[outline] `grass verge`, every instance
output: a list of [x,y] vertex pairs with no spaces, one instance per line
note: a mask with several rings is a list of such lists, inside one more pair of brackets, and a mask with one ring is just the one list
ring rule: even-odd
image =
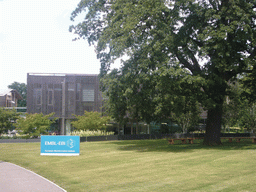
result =
[[93,142],[81,143],[80,150],[80,156],[68,157],[40,156],[40,143],[0,144],[0,160],[17,164],[35,172],[43,176],[59,185],[68,191],[127,191],[208,191],[255,191],[256,175],[255,169],[256,159],[256,145],[250,142],[245,140],[240,143],[230,143],[223,141],[223,146],[213,147],[204,146],[200,143],[183,145],[182,144],[168,145],[167,140],[141,140],[139,141],[121,141]]

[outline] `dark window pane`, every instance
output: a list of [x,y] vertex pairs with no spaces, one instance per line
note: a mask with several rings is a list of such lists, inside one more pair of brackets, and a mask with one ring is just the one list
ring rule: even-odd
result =
[[48,91],[48,104],[51,105],[53,104],[53,91],[51,90],[52,91]]
[[36,103],[37,105],[41,105],[42,95],[42,94],[41,90],[37,90],[36,93]]

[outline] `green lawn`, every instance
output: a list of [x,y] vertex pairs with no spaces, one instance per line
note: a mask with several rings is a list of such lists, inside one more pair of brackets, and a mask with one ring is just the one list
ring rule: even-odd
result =
[[59,185],[68,191],[112,191],[130,191],[217,191],[255,191],[256,177],[256,144],[252,144],[250,140],[242,140],[241,143],[234,143],[223,142],[223,146],[213,147],[208,147],[204,146],[199,143],[191,145],[190,144],[184,145],[181,144],[169,145],[166,140],[143,140],[139,141],[123,141],[93,142],[81,143],[80,148],[81,152],[80,156],[68,157],[40,156],[40,143],[8,144],[0,144],[0,160],[14,163],[21,166],[29,169],[45,177]]

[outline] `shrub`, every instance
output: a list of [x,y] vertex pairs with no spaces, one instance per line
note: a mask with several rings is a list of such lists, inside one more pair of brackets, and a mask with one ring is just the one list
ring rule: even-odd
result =
[[48,134],[48,132],[47,132],[50,126],[54,121],[49,119],[51,117],[55,114],[53,113],[46,115],[41,114],[43,113],[37,114],[38,113],[33,114],[29,114],[27,113],[25,118],[20,117],[15,125],[16,126],[18,131],[25,135],[28,135],[25,137],[31,138],[35,137],[36,138],[40,136],[42,134]]
[[89,130],[85,130],[85,131],[83,130],[79,130],[81,131],[73,131],[71,134],[71,135],[83,137],[92,136],[103,136],[114,135],[114,132],[108,132],[100,130],[93,131]]
[[110,117],[108,116],[101,116],[101,113],[92,111],[90,112],[84,111],[84,115],[80,116],[76,115],[72,115],[75,116],[77,120],[76,120],[70,123],[74,126],[72,127],[74,127],[79,130],[102,130],[106,129],[106,124],[110,121]]

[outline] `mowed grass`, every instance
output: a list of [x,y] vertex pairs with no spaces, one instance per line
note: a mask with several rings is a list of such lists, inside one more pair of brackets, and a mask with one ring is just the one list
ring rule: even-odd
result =
[[240,143],[224,141],[222,146],[214,147],[210,147],[204,146],[200,143],[183,145],[181,144],[169,145],[166,140],[141,140],[139,141],[121,141],[93,142],[81,143],[80,148],[81,156],[67,157],[45,156],[40,156],[40,143],[6,144],[0,144],[0,160],[13,163],[19,165],[35,172],[54,182],[68,191],[112,191],[130,191],[212,191],[256,191],[256,144],[251,143],[251,140],[242,140]]

